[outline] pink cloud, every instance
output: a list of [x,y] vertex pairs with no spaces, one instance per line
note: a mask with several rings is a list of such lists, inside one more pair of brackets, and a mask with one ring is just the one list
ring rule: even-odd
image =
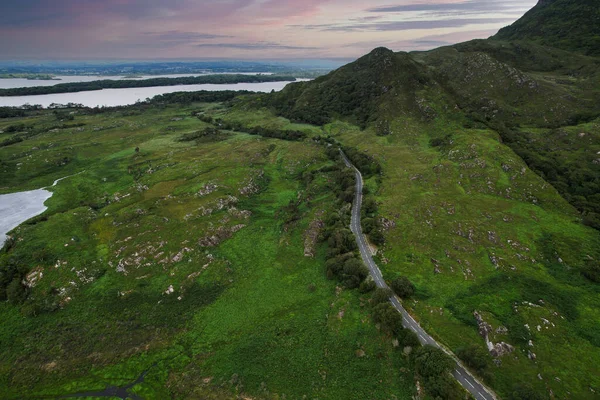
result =
[[439,0],[372,0],[366,4],[361,0],[54,0],[2,0],[0,4],[0,35],[6,40],[0,41],[0,58],[78,57],[85,58],[109,57],[113,58],[216,57],[250,58],[338,56],[343,57],[358,57],[371,46],[387,45],[397,50],[417,48],[487,36],[519,15],[509,16],[505,10],[535,5],[536,0],[511,1],[485,0],[453,1]]

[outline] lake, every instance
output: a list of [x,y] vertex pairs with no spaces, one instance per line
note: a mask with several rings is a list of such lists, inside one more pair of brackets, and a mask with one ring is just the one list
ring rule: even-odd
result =
[[[43,86],[52,86],[65,83],[90,82],[100,80],[141,80],[157,78],[170,78],[187,77],[209,75],[229,75],[233,74],[248,75],[258,75],[259,73],[196,73],[194,74],[181,74],[159,75],[145,75],[134,78],[123,76],[110,76],[88,75],[83,75],[55,76],[56,80],[30,80],[23,78],[18,78],[0,79],[0,89]],[[260,73],[263,75],[272,75],[272,73]]]
[[[0,195],[0,249],[2,248],[7,238],[6,234],[24,222],[42,213],[48,209],[44,204],[50,197],[54,194],[45,188],[36,190],[12,193]],[[62,180],[69,177],[65,177],[55,181],[52,186],[55,186]]]
[[37,190],[0,195],[0,248],[4,245],[7,233],[29,219],[42,213],[48,208],[44,206],[44,202],[52,196],[52,192],[42,189]]
[[[25,96],[16,96],[12,97],[4,96],[0,96],[0,106],[21,106],[26,104],[35,105],[41,105],[47,108],[51,103],[63,104],[72,103],[81,104],[88,107],[117,106],[131,105],[157,95],[175,92],[214,91],[231,90],[244,90],[267,93],[273,91],[281,91],[290,81],[284,81],[282,82],[246,83],[230,84],[209,84],[166,86],[139,88],[107,89],[83,92]],[[298,79],[298,81],[306,81],[303,79]]]

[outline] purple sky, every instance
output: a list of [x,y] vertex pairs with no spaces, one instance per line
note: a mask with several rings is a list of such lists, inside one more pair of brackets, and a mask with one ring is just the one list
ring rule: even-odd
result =
[[246,0],[0,0],[0,60],[35,59],[133,59],[188,58],[276,59],[357,57],[378,46],[386,46],[396,51],[428,49],[475,38],[484,38],[493,34],[500,28],[513,22],[534,5],[536,0]]

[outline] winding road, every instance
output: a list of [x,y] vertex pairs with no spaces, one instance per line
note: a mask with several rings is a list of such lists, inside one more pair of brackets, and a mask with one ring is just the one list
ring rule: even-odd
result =
[[[441,349],[448,354],[456,361],[456,366],[452,374],[457,381],[477,400],[496,400],[497,398],[493,392],[478,381],[460,362],[454,354],[434,340],[415,320],[402,306],[400,301],[397,296],[392,295],[389,300],[396,310],[402,314],[404,327],[411,330],[416,333],[420,341],[424,345],[429,345]],[[358,169],[351,163],[340,148],[341,155],[346,165],[354,170],[356,175],[356,188],[355,197],[353,203],[351,219],[351,230],[356,238],[362,259],[365,265],[367,265],[378,288],[389,288],[384,279],[380,270],[374,261],[372,255],[371,250],[367,243],[361,227],[360,219],[362,203],[363,183],[362,175]]]

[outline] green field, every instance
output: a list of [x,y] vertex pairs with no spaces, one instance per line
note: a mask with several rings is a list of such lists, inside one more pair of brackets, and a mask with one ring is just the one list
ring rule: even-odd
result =
[[[299,178],[303,172],[331,165],[322,147],[309,141],[293,142],[229,132],[224,141],[198,143],[178,141],[184,135],[208,126],[191,115],[198,111],[223,112],[218,104],[197,104],[188,106],[119,111],[90,115],[77,110],[69,126],[57,127],[57,118],[50,110],[0,122],[0,131],[19,123],[41,132],[22,142],[0,148],[2,191],[6,193],[46,186],[55,179],[79,173],[57,184],[47,212],[13,231],[14,240],[1,257],[2,263],[28,266],[29,297],[22,305],[0,304],[3,325],[0,331],[0,397],[18,399],[65,395],[130,384],[146,371],[143,382],[130,389],[144,398],[302,398],[337,399],[341,398],[408,399],[415,393],[415,380],[408,359],[392,345],[392,338],[379,332],[369,317],[368,296],[344,289],[324,276],[325,245],[315,242],[314,257],[305,257],[306,233],[311,222],[334,207],[326,172],[306,187]],[[291,200],[299,202],[300,217],[290,221],[286,207]],[[289,125],[293,128],[321,132],[317,128]],[[281,118],[272,124],[289,124]]]

